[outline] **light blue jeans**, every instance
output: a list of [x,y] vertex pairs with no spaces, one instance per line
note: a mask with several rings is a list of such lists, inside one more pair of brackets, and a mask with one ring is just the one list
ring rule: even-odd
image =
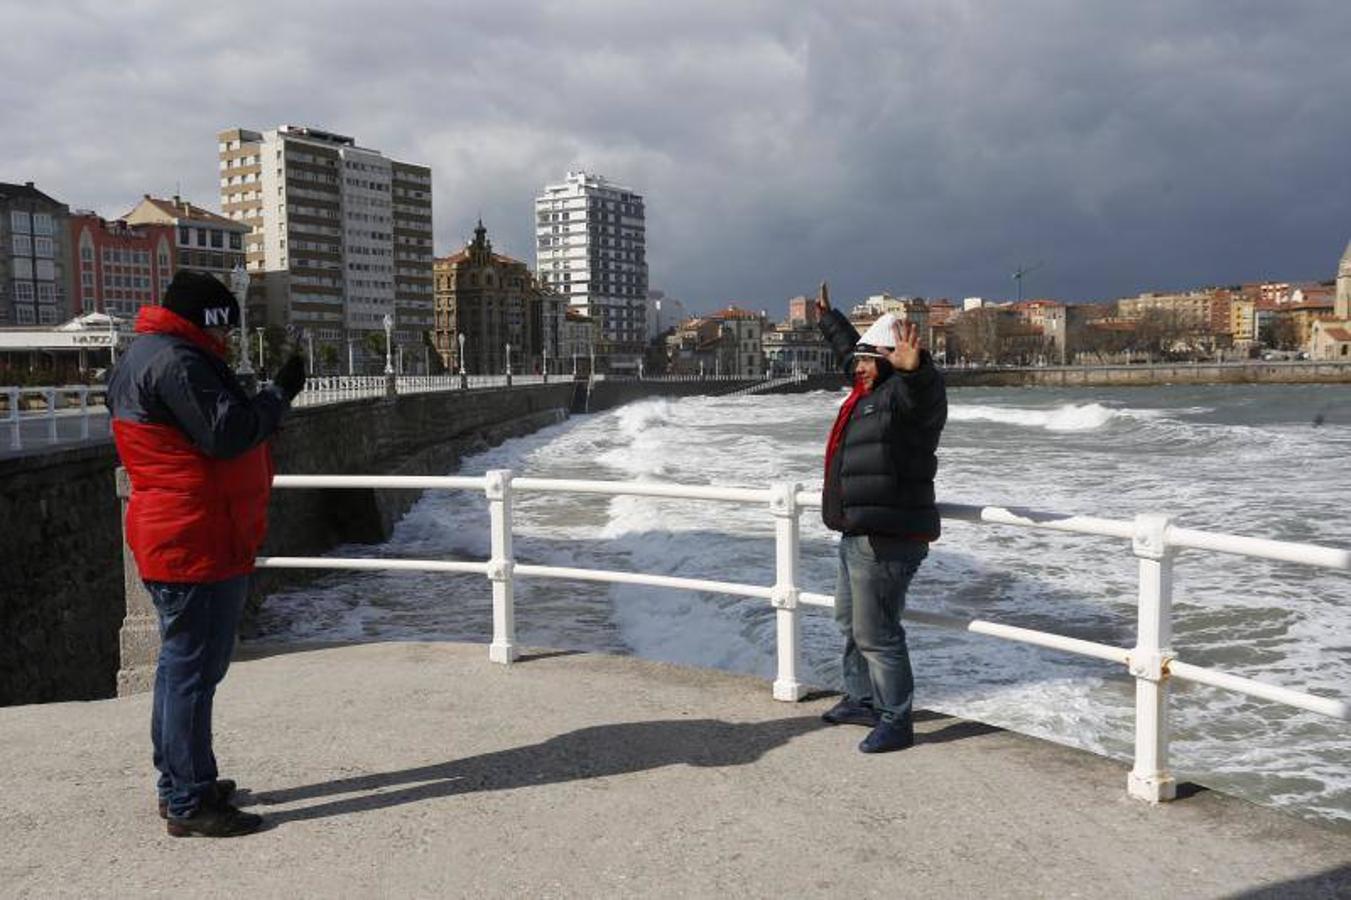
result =
[[835,618],[845,639],[842,672],[846,696],[851,702],[869,704],[879,712],[884,721],[906,721],[911,715],[913,700],[913,676],[901,617],[909,584],[928,552],[927,542],[863,535],[842,535],[839,547],[839,567],[835,597]]

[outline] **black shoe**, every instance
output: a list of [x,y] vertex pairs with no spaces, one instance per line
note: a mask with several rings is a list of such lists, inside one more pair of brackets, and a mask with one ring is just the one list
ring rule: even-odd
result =
[[846,697],[838,702],[834,707],[822,714],[821,719],[831,725],[849,724],[870,727],[876,726],[880,720],[880,715],[871,705],[864,703],[856,703]]
[[[208,792],[208,796],[203,799],[203,803],[209,803],[215,805],[227,803],[235,793],[237,787],[236,782],[230,779],[220,779],[214,782],[212,789]],[[161,799],[158,804],[158,815],[163,819],[169,818],[167,801]]]
[[884,753],[906,749],[914,745],[913,723],[909,718],[899,721],[880,721],[859,745],[859,750],[864,753]]
[[243,812],[227,803],[215,805],[202,805],[192,816],[181,818],[169,818],[166,823],[167,834],[176,837],[229,837],[245,835],[257,831],[264,820],[259,815]]

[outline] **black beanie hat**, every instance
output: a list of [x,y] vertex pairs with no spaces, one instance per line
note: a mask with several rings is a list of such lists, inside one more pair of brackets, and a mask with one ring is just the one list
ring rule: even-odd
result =
[[162,306],[201,328],[222,327],[238,327],[240,323],[240,308],[232,292],[218,278],[206,273],[180,269],[174,276],[165,293]]

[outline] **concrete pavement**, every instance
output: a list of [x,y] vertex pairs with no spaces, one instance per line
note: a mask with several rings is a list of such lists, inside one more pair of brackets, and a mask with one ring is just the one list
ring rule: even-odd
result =
[[962,720],[922,714],[920,744],[902,753],[867,757],[854,749],[863,729],[823,727],[817,718],[831,697],[792,705],[774,702],[760,679],[597,655],[538,651],[510,669],[488,663],[484,645],[402,643],[294,649],[236,663],[216,700],[216,743],[224,774],[241,781],[241,805],[266,815],[269,828],[253,836],[225,840],[169,839],[155,813],[148,735],[149,697],[0,709],[0,896],[678,896],[1097,897],[1346,896],[1351,893],[1351,831],[1321,828],[1208,791],[1159,808],[1127,799],[1122,764]]

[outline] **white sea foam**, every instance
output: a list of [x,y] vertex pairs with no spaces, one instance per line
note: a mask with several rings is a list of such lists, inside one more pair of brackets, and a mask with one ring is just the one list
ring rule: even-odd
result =
[[1039,408],[954,404],[949,405],[949,422],[980,421],[1045,429],[1051,431],[1085,431],[1096,430],[1117,420],[1155,418],[1159,411],[1109,408],[1098,403],[1079,404],[1067,404],[1051,408]]

